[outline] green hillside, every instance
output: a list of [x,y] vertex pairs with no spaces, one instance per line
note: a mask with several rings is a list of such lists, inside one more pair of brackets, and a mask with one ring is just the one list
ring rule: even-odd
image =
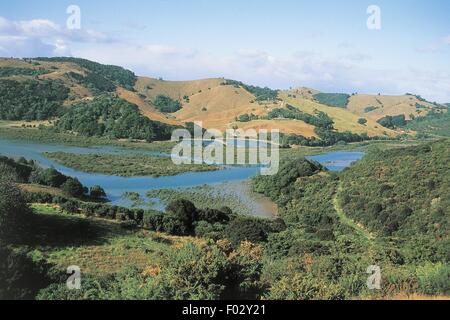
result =
[[[384,151],[372,149],[366,157],[340,174],[328,173],[310,161],[292,158],[282,165],[278,174],[271,177],[257,177],[253,179],[253,189],[270,197],[279,205],[280,216],[286,224],[286,230],[269,236],[266,246],[266,253],[271,262],[264,270],[262,278],[270,283],[266,296],[270,299],[303,299],[307,297],[314,299],[334,299],[355,297],[394,296],[398,294],[450,294],[449,278],[450,273],[448,249],[449,245],[449,165],[450,161],[449,140],[438,142],[412,147]],[[380,292],[370,292],[365,285],[367,278],[364,274],[369,265],[380,265],[383,285]]]

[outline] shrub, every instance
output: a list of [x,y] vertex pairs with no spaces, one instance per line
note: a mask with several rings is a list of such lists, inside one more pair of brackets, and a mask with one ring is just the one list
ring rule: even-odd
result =
[[0,179],[0,243],[9,243],[22,240],[28,232],[27,227],[28,222],[31,211],[25,201],[20,190],[12,182],[7,180],[2,176]]
[[62,191],[68,195],[74,197],[80,197],[84,195],[85,194],[85,190],[83,186],[79,181],[77,178],[73,178],[69,177],[61,186]]
[[192,202],[185,200],[175,200],[168,204],[166,210],[168,213],[166,221],[164,225],[170,226],[170,229],[175,231],[175,234],[188,234],[193,233],[194,229],[193,223],[198,220],[198,214],[197,210],[195,206]]
[[350,95],[342,93],[318,93],[313,95],[314,99],[318,101],[319,103],[334,107],[344,108],[347,106],[350,96]]
[[359,118],[358,120],[358,124],[365,125],[367,123],[367,119],[363,118]]
[[50,280],[47,274],[49,270],[49,265],[41,260],[35,261],[29,257],[28,253],[24,249],[14,250],[0,244],[0,300],[27,300],[34,299],[39,290],[46,287],[50,284]]
[[167,96],[161,95],[159,95],[154,99],[153,104],[156,108],[162,112],[167,113],[173,113],[181,109],[181,103],[178,101],[174,100]]
[[230,222],[230,223],[225,230],[225,235],[230,242],[236,247],[244,241],[249,241],[253,243],[257,243],[262,242],[267,240],[268,232],[267,227],[264,221],[258,219],[252,218],[243,217],[239,217]]
[[98,185],[97,185],[90,187],[90,196],[95,199],[99,199],[106,198],[106,194],[103,188]]

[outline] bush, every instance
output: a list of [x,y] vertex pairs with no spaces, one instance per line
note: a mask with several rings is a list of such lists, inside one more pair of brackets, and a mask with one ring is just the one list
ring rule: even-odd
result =
[[156,108],[162,112],[167,113],[173,113],[181,109],[181,103],[178,101],[174,100],[167,96],[161,95],[159,95],[154,99],[153,104]]
[[387,116],[380,119],[377,122],[384,127],[393,129],[406,126],[407,122],[405,118],[405,115],[401,114],[403,115],[391,116]]
[[0,179],[0,243],[10,243],[22,240],[29,231],[27,226],[31,211],[25,201],[20,190],[12,182],[7,180],[2,176]]
[[0,300],[29,300],[34,299],[39,290],[46,287],[50,284],[50,280],[47,275],[50,266],[42,260],[34,261],[30,258],[25,250],[13,250],[0,244]]
[[303,273],[301,274],[295,274],[291,277],[283,277],[272,285],[266,298],[272,300],[330,300],[343,299],[344,295],[343,288],[336,284],[327,283],[326,281],[309,273]]
[[98,185],[97,185],[90,187],[90,194],[91,198],[98,199],[106,198],[106,194],[103,188]]
[[32,183],[39,184],[47,186],[59,188],[60,187],[67,181],[67,177],[59,172],[55,169],[54,168],[42,169],[37,167],[36,166],[31,174],[30,179],[31,184]]
[[61,186],[61,190],[68,195],[74,197],[81,197],[85,194],[85,190],[83,186],[79,181],[77,178],[73,178],[69,177]]
[[365,125],[367,122],[368,121],[364,118],[359,118],[358,120],[358,124]]
[[169,253],[164,262],[162,272],[154,278],[153,287],[154,292],[158,292],[158,299],[167,300],[171,299],[178,300],[202,300],[219,299],[225,290],[229,264],[224,253],[214,246],[201,248],[191,243],[189,243],[180,249]]
[[350,97],[350,95],[342,93],[318,93],[313,95],[314,99],[320,103],[323,104],[334,107],[345,108],[346,108],[347,105]]
[[225,235],[228,240],[236,247],[240,245],[244,241],[248,241],[253,243],[257,243],[262,242],[267,240],[268,234],[270,231],[265,221],[259,219],[244,217],[239,217],[230,222],[230,223],[225,230]]
[[185,200],[176,200],[169,203],[166,209],[168,213],[167,218],[165,217],[164,221],[165,229],[169,232],[168,230],[171,230],[175,232],[174,234],[186,235],[194,233],[194,222],[198,220],[198,213],[196,208],[192,202]]
[[416,273],[418,277],[419,281],[419,290],[425,294],[434,295],[440,294],[443,295],[450,295],[450,266],[442,263],[436,264],[427,264],[423,266],[418,267]]

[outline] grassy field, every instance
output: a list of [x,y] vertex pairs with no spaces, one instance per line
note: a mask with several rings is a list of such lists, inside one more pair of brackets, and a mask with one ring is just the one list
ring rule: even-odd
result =
[[346,109],[326,106],[305,98],[289,96],[289,92],[284,92],[279,95],[286,102],[296,107],[300,110],[313,115],[316,110],[327,113],[331,117],[334,122],[334,127],[340,132],[349,131],[360,134],[366,133],[370,136],[380,136],[387,135],[391,137],[396,136],[397,132],[383,127],[373,120],[369,118],[367,119],[367,123],[363,125],[358,123],[359,115],[353,113]]
[[201,242],[201,240],[188,237],[178,237],[141,230],[129,231],[121,228],[119,223],[100,219],[86,218],[82,216],[66,215],[56,206],[34,204],[32,209],[37,214],[35,218],[40,222],[35,229],[36,237],[29,245],[34,249],[33,254],[44,258],[59,270],[64,271],[69,265],[76,265],[80,267],[83,274],[103,275],[115,273],[128,266],[133,266],[143,270],[158,269],[161,258],[168,251],[177,249],[188,242]]
[[170,202],[176,199],[188,199],[197,207],[201,209],[210,208],[220,209],[222,207],[227,206],[234,212],[241,215],[271,217],[277,214],[277,209],[275,204],[268,199],[257,194],[253,194],[247,184],[238,182],[232,182],[214,185],[205,185],[189,188],[167,189],[152,190],[147,193],[148,198],[159,198],[166,205]]
[[[428,102],[419,100],[416,96],[410,95],[391,96],[381,95],[380,96],[363,94],[352,95],[349,101],[347,108],[354,113],[362,117],[368,118],[376,121],[388,115],[394,115],[405,114],[406,119],[410,119],[410,115],[419,116],[423,116],[436,106]],[[365,112],[365,109],[370,106],[374,107],[375,109],[369,112]],[[423,106],[423,109],[416,108],[416,104]]]
[[0,127],[0,139],[24,140],[36,143],[53,144],[60,144],[72,146],[86,147],[93,146],[110,146],[131,149],[136,149],[161,152],[170,152],[175,143],[168,141],[156,141],[151,143],[109,139],[105,138],[80,136],[64,133],[57,133],[50,130],[31,128],[19,128],[11,127],[11,122],[7,121],[2,121]]
[[214,171],[219,167],[205,164],[199,165],[175,165],[170,157],[165,157],[138,155],[119,155],[97,154],[76,154],[60,152],[53,153],[43,153],[46,157],[53,159],[66,166],[80,171],[92,173],[101,173],[110,175],[127,176],[155,176],[153,177],[175,175],[187,172]]
[[0,128],[37,128],[40,126],[49,126],[51,125],[51,121],[46,121],[48,120],[42,121],[12,121],[0,120]]

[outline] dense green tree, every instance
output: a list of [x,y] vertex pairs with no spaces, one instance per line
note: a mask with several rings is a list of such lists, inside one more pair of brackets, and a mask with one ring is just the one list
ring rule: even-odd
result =
[[345,108],[346,108],[347,105],[350,97],[350,95],[342,93],[318,93],[313,95],[314,99],[320,103],[323,104],[334,107]]
[[69,90],[61,81],[53,80],[27,80],[23,81],[9,80],[0,80],[0,119],[5,120],[43,120],[55,117],[61,112],[64,100],[68,97]]
[[54,168],[42,169],[35,167],[33,171],[30,176],[30,181],[31,183],[40,184],[53,187],[57,187],[57,188],[61,187],[61,185],[65,183],[67,179],[67,177],[59,172],[55,169]]
[[406,126],[407,122],[406,123],[405,115],[401,114],[403,115],[391,116],[387,116],[380,119],[377,122],[384,127],[393,129]]
[[0,70],[0,77],[21,76],[37,76],[50,73],[52,71],[45,69],[40,68],[38,69],[26,68],[6,67],[1,67]]
[[7,246],[0,244],[0,300],[27,300],[34,299],[38,291],[46,287],[50,284],[51,280],[48,275],[49,269],[49,265],[43,260],[36,261],[31,258],[30,257],[25,249],[13,249]]
[[91,92],[98,95],[99,94],[107,92],[113,92],[117,89],[113,82],[95,73],[90,72],[85,76],[78,73],[73,72],[69,72],[65,75],[70,78],[90,89]]
[[74,63],[87,70],[88,70],[90,75],[98,78],[99,79],[94,81],[98,84],[102,78],[111,81],[128,89],[133,89],[135,83],[137,78],[134,73],[121,67],[117,66],[109,65],[105,65],[95,62],[84,59],[71,57],[55,57],[47,58],[41,57],[34,60],[40,61],[63,62]]
[[367,123],[367,119],[363,118],[359,118],[358,120],[358,124],[365,125]]
[[61,186],[62,191],[68,195],[74,197],[80,197],[84,195],[86,190],[77,178],[68,177],[67,179]]
[[22,237],[26,236],[27,230],[27,224],[31,211],[25,201],[20,190],[18,188],[7,176],[1,176],[0,179],[0,242],[9,243],[16,241],[20,241]]
[[237,88],[241,87],[252,94],[256,96],[256,101],[275,101],[278,97],[278,90],[274,90],[267,87],[261,87],[249,85],[243,83],[239,81],[226,79],[223,85],[231,85]]
[[242,217],[238,217],[230,222],[225,231],[225,235],[228,240],[236,247],[240,245],[244,241],[248,241],[254,243],[258,243],[267,240],[268,235],[270,231],[265,221],[253,218]]
[[106,194],[104,190],[101,186],[97,185],[95,185],[90,188],[90,194],[91,198],[98,199],[106,198]]
[[166,210],[170,215],[172,219],[170,223],[177,223],[181,224],[182,229],[182,233],[189,234],[194,231],[194,222],[198,220],[198,213],[197,209],[193,203],[187,200],[180,199],[182,200],[175,200],[168,204]]
[[86,136],[103,136],[113,138],[125,138],[151,141],[158,140],[165,140],[170,139],[172,131],[175,127],[154,121],[140,114],[137,106],[115,96],[104,95],[98,97],[92,101],[78,103],[67,109],[56,124],[56,130],[74,132]]
[[155,98],[152,102],[155,107],[160,111],[166,113],[173,113],[181,109],[182,106],[180,102],[169,97],[164,95],[159,95],[155,97]]

